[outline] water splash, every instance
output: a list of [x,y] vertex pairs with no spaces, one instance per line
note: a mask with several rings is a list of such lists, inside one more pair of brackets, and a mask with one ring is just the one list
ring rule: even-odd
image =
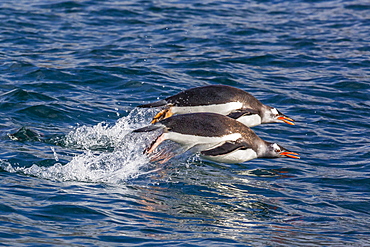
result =
[[130,141],[126,139],[132,130],[139,128],[148,124],[153,114],[153,110],[139,109],[135,108],[125,117],[120,118],[116,123],[112,126],[104,122],[102,122],[94,126],[81,126],[72,131],[64,137],[64,145],[68,147],[72,147],[77,149],[92,150],[108,150],[116,148],[120,146],[124,142]]
[[137,177],[148,172],[144,170],[148,167],[148,159],[143,155],[129,149],[124,150],[119,150],[109,153],[100,153],[91,151],[87,151],[75,157],[68,163],[64,165],[57,163],[52,166],[48,167],[39,166],[35,164],[28,168],[23,168],[21,167],[15,168],[15,171],[41,178],[62,181],[100,182],[116,184],[123,183],[129,179]]
[[[75,156],[66,164],[59,163],[57,159],[55,164],[47,167],[34,164],[30,167],[17,167],[6,162],[2,161],[1,168],[9,172],[16,172],[51,180],[64,181],[99,182],[117,184],[153,171],[147,156],[143,154],[143,151],[149,141],[154,137],[155,133],[151,133],[144,135],[132,133],[132,130],[142,127],[150,122],[151,117],[153,114],[153,110],[135,109],[127,116],[121,118],[112,126],[106,123],[100,123],[94,126],[81,126],[75,129],[65,136],[63,146],[69,149],[83,149],[82,153]],[[54,157],[57,157],[57,153],[52,149]]]

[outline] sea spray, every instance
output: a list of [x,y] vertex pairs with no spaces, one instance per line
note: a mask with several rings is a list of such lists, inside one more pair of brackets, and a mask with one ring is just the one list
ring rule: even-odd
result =
[[[7,171],[12,172],[17,172],[46,179],[61,181],[103,182],[104,183],[122,183],[128,180],[150,172],[152,168],[150,164],[147,156],[142,153],[144,149],[156,133],[145,135],[132,134],[132,130],[148,124],[153,114],[151,110],[135,109],[126,116],[121,118],[112,126],[103,122],[93,126],[82,126],[78,127],[66,135],[64,139],[64,147],[71,149],[83,149],[82,153],[76,155],[66,164],[56,163],[47,167],[34,164],[29,167],[20,167],[3,162],[2,168]],[[54,157],[58,156],[52,147]]]

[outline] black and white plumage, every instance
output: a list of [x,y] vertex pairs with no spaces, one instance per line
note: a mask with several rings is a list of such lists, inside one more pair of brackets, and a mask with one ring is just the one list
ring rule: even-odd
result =
[[204,158],[215,161],[225,163],[241,163],[256,158],[275,158],[282,157],[299,158],[298,154],[287,150],[275,143],[270,143],[263,140],[254,133],[250,128],[239,122],[223,115],[212,113],[193,113],[189,114],[176,115],[162,120],[157,123],[134,131],[135,132],[146,132],[160,129],[161,133],[144,152],[148,154],[153,153],[158,146],[165,140],[170,140],[180,144],[187,150],[190,149],[195,152],[199,152]]
[[181,114],[203,112],[207,112],[216,113],[228,116],[235,119],[249,127],[252,127],[261,124],[267,123],[284,122],[294,126],[294,120],[284,115],[275,108],[265,105],[249,93],[234,87],[223,85],[210,85],[186,90],[163,100],[152,103],[140,105],[137,107],[146,108],[162,107],[163,109],[153,118],[152,123],[155,123],[161,120],[174,115]]

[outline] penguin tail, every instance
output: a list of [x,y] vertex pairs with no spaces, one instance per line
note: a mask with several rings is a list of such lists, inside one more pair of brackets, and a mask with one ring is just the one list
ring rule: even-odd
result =
[[143,108],[150,108],[159,107],[167,105],[167,101],[163,100],[161,100],[156,102],[145,104],[139,105],[136,107]]
[[162,128],[162,126],[160,125],[148,125],[148,126],[134,130],[132,131],[135,132],[149,132],[157,130]]

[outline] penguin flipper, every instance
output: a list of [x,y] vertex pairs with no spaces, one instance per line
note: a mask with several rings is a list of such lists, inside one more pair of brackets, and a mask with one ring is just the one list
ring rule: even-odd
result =
[[242,142],[238,141],[227,141],[221,145],[209,150],[201,151],[201,155],[208,156],[215,156],[222,155],[235,151],[235,150],[244,149],[250,148],[250,146],[246,144],[248,143]]
[[227,116],[234,119],[237,119],[243,116],[250,115],[258,114],[258,111],[251,109],[240,109],[235,111],[234,111],[228,114]]

